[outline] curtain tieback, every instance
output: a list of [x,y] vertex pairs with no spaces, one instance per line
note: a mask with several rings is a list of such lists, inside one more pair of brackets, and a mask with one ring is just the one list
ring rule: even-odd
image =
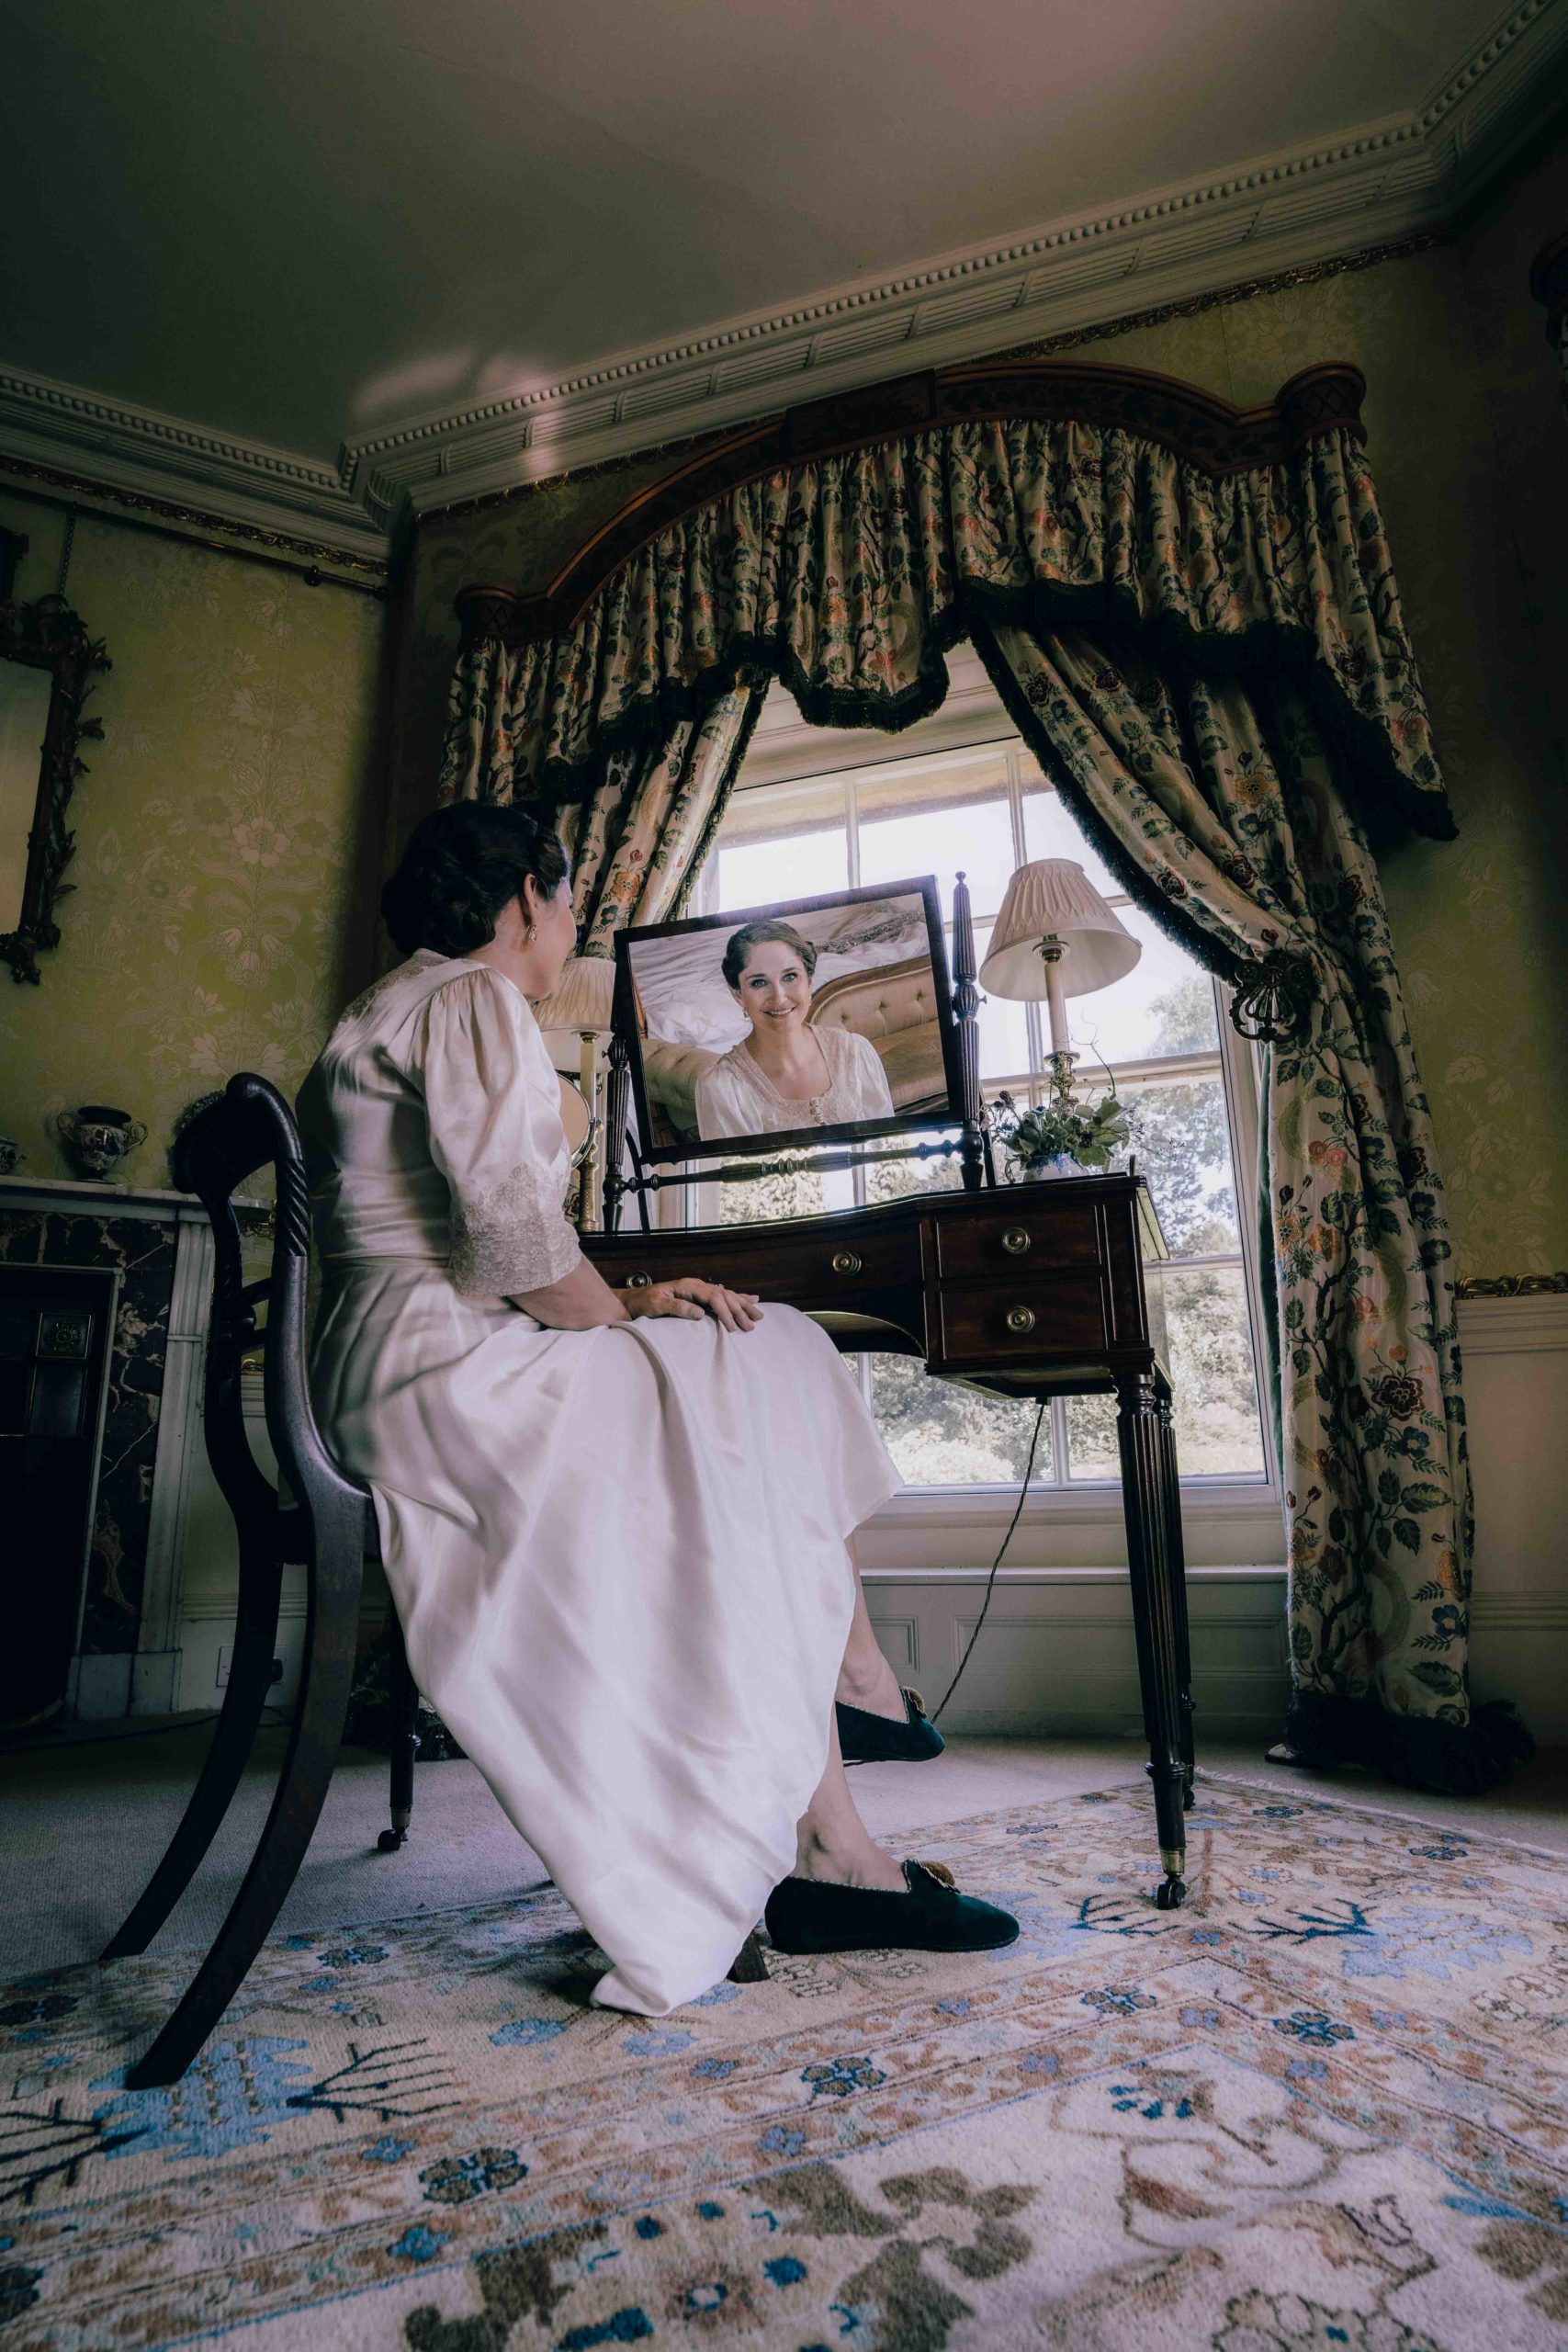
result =
[[1305,1036],[1318,989],[1309,957],[1277,948],[1248,967],[1235,987],[1230,1016],[1235,1028],[1246,1039],[1280,1045]]

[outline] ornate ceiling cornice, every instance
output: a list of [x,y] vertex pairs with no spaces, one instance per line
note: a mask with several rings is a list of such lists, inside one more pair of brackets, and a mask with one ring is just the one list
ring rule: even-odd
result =
[[1568,0],[1519,0],[1493,33],[1410,113],[1353,127],[1336,138],[1040,226],[1019,237],[942,254],[890,276],[863,277],[795,304],[741,315],[671,343],[623,352],[553,380],[529,383],[346,442],[335,466],[13,368],[0,369],[0,453],[264,531],[285,532],[358,556],[384,557],[391,530],[404,516],[464,505],[535,481],[833,397],[864,383],[1111,325],[1131,311],[1160,311],[1446,227],[1559,106],[1568,76]]
[[1568,0],[1523,0],[1413,113],[1356,127],[1332,141],[1259,159],[1227,175],[1155,191],[1106,211],[1065,219],[999,244],[970,247],[888,277],[861,279],[795,306],[744,315],[665,347],[642,346],[563,378],[420,418],[344,447],[344,471],[385,512],[403,499],[420,513],[468,503],[494,491],[732,424],[882,376],[939,366],[1212,291],[1239,277],[1272,274],[1446,225],[1560,105],[1568,58]]
[[212,522],[266,534],[281,534],[338,554],[382,561],[388,553],[387,523],[369,514],[336,467],[239,436],[216,433],[190,422],[9,367],[0,367],[0,459],[81,477],[137,500],[169,504]]

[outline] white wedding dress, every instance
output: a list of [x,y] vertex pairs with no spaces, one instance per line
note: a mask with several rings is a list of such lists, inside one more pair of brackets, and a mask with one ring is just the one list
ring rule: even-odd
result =
[[415,1677],[613,1964],[593,1995],[604,2005],[660,2016],[720,1980],[795,1853],[795,1828],[826,1765],[832,1697],[854,1598],[844,1538],[900,1486],[853,1378],[824,1334],[793,1309],[772,1304],[753,1332],[731,1335],[713,1321],[649,1318],[576,1333],[544,1328],[507,1300],[570,1273],[580,1250],[561,1207],[569,1169],[555,1075],[527,1000],[487,965],[422,952],[344,1012],[298,1101],[325,1284],[312,1345],[312,1389],[325,1435],[342,1464],[373,1489],[385,1564]]

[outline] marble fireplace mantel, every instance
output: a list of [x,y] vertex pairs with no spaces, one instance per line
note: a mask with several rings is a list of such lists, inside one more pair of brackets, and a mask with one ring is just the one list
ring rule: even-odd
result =
[[[206,1476],[201,1422],[202,1374],[213,1279],[213,1236],[198,1197],[175,1189],[17,1173],[0,1177],[0,1258],[17,1264],[104,1265],[122,1269],[110,1377],[110,1404],[95,1499],[94,1577],[104,1598],[96,1612],[90,1604],[66,1699],[68,1713],[89,1718],[169,1713],[180,1705],[180,1624],[193,1481]],[[141,1569],[133,1628],[123,1621],[136,1565]],[[235,1207],[265,1216],[265,1203],[239,1198]],[[146,1240],[132,1240],[127,1227],[141,1227]]]

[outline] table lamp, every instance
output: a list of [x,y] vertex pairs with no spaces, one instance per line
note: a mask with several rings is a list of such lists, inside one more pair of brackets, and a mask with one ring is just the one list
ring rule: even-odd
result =
[[578,1081],[592,1121],[589,1145],[580,1169],[578,1226],[586,1231],[599,1216],[602,1172],[598,1138],[601,1132],[600,1087],[602,1044],[611,1031],[615,967],[610,958],[577,956],[568,960],[558,990],[534,1007],[546,1046],[556,1071]]
[[1052,1084],[1059,1107],[1071,1105],[1075,1055],[1069,1043],[1066,997],[1095,991],[1124,977],[1139,960],[1143,946],[1098,892],[1077,861],[1056,858],[1032,862],[1017,869],[1010,878],[978,977],[987,993],[1007,1000],[1047,1002],[1051,1036]]

